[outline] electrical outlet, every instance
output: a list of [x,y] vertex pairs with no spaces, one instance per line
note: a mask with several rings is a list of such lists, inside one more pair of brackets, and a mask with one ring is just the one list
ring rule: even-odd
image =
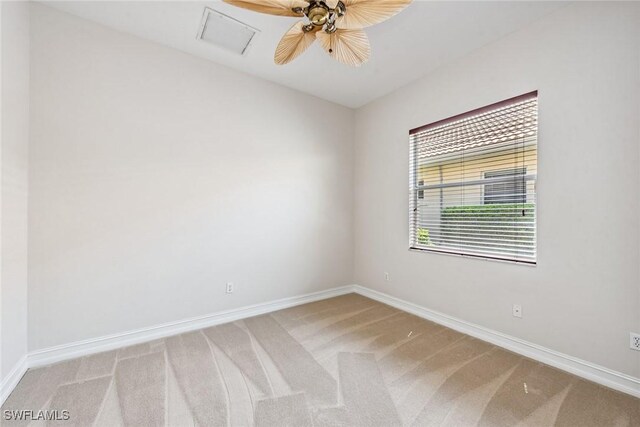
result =
[[384,272],[384,275],[385,281],[390,281],[390,276],[388,272]]
[[640,351],[640,334],[634,333],[630,333],[630,348],[634,350]]
[[514,317],[522,318],[522,309],[521,305],[515,304],[514,304],[512,309],[512,313]]
[[226,285],[226,293],[229,294],[234,292],[234,284],[232,282],[228,282]]

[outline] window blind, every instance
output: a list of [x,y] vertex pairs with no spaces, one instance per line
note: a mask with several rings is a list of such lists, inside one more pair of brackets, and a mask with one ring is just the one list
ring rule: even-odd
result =
[[537,91],[415,129],[410,131],[410,246],[414,249],[507,260],[534,264],[536,260],[536,189],[537,167]]

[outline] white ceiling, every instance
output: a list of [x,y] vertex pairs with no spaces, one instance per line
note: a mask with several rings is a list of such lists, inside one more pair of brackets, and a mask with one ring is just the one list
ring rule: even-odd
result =
[[[372,48],[371,60],[360,68],[352,68],[333,61],[318,45],[314,46],[289,65],[279,66],[273,63],[274,50],[281,36],[298,19],[260,14],[233,7],[220,1],[193,2],[137,1],[87,1],[53,2],[47,1],[46,5],[99,23],[109,27],[169,46],[255,76],[293,88],[348,107],[357,108],[426,74],[437,67],[518,29],[564,5],[558,2],[521,1],[505,2],[450,2],[416,1],[401,13],[381,24],[367,29]],[[196,39],[205,5],[213,8],[261,30],[244,57]]]

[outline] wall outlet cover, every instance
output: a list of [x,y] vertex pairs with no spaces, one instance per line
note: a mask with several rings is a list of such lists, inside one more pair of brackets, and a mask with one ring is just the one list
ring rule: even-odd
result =
[[636,333],[630,333],[630,348],[634,350],[640,351],[640,334]]
[[515,304],[514,304],[512,309],[512,313],[514,317],[522,318],[522,309],[521,305]]

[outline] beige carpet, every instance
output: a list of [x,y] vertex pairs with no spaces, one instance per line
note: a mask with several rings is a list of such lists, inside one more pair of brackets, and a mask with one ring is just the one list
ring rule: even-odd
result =
[[[28,371],[4,406],[3,410],[69,410],[70,420],[57,423],[62,425],[131,426],[224,426],[439,426],[640,426],[640,400],[611,390],[365,298],[351,294],[232,323]],[[41,425],[45,422],[1,422],[5,425]]]

